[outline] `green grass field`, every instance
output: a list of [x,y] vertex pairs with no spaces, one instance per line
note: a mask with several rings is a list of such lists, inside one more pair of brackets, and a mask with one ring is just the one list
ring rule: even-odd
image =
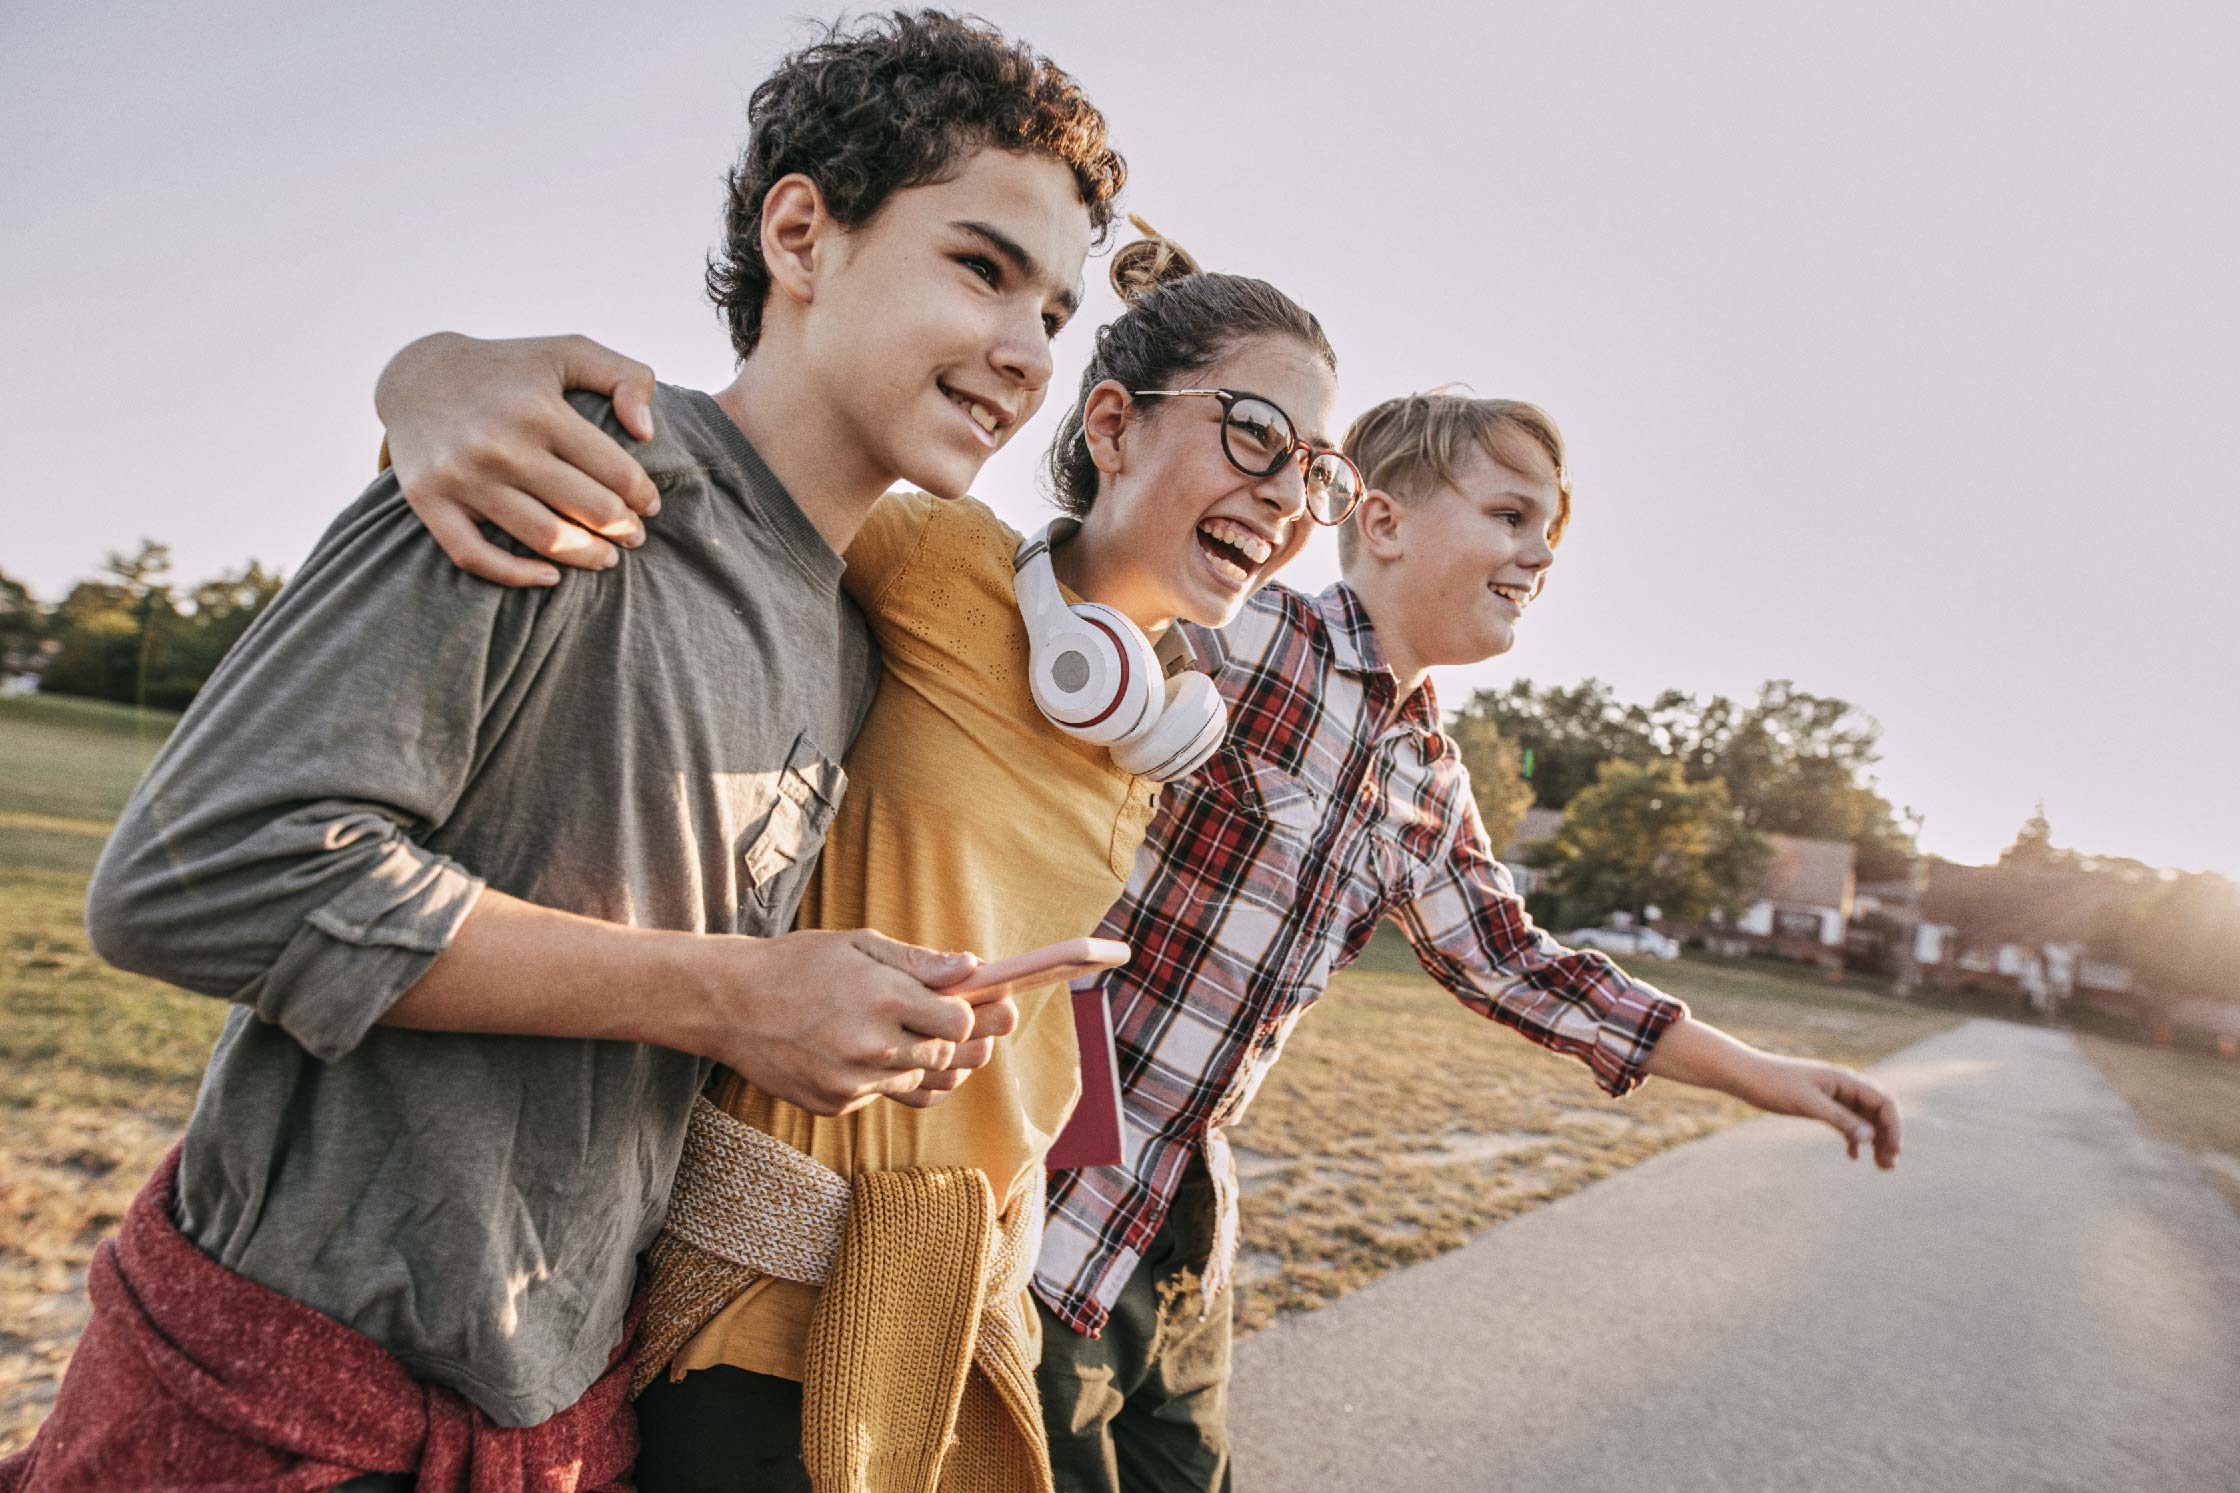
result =
[[33,695],[0,697],[0,813],[24,813],[109,823],[121,809],[146,766],[176,724],[177,714],[88,700]]
[[104,836],[148,764],[177,721],[176,714],[64,697],[0,697],[0,868],[89,873]]

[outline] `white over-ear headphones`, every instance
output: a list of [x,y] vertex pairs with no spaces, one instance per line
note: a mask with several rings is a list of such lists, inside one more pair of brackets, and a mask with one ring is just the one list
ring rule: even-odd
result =
[[1164,783],[1184,777],[1203,763],[1220,744],[1226,729],[1226,707],[1209,676],[1190,669],[1169,678],[1153,645],[1130,619],[1111,607],[1091,602],[1067,604],[1053,573],[1049,551],[1079,529],[1078,521],[1060,518],[1022,542],[1014,558],[1016,595],[1030,638],[1029,681],[1036,705],[1055,726],[1080,740],[1108,746],[1116,764],[1125,771]]

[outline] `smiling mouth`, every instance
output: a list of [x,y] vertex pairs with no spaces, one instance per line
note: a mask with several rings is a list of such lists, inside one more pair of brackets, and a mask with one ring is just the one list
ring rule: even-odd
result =
[[1201,521],[1195,532],[1195,539],[1218,573],[1238,585],[1247,584],[1275,551],[1264,538],[1232,520],[1214,518]]
[[1497,596],[1508,602],[1521,614],[1531,600],[1531,587],[1499,583],[1489,583],[1487,588]]
[[998,438],[1008,422],[1005,417],[989,405],[961,393],[942,384],[941,390],[947,398],[965,412],[970,419],[988,436]]

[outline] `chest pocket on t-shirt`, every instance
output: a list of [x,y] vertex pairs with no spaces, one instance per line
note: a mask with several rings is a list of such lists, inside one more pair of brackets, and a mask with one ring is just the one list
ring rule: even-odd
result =
[[748,836],[742,856],[743,888],[752,903],[766,912],[782,913],[788,923],[846,788],[846,774],[839,764],[826,757],[805,731],[795,739],[783,771],[774,780],[768,812]]

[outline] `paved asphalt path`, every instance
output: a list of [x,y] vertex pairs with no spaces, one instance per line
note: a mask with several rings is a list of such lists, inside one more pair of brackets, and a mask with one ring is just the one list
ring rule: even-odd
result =
[[1243,1493],[1513,1490],[1780,1490],[1785,1493],[2240,1490],[2240,1218],[2207,1183],[2194,1159],[2151,1138],[2065,1033],[1977,1020],[1910,1048],[1876,1068],[1907,1109],[1906,1152],[1892,1175],[1846,1163],[1839,1140],[1807,1121],[1761,1118],[1669,1152],[1319,1311],[1290,1318],[1238,1345],[1232,1418]]

